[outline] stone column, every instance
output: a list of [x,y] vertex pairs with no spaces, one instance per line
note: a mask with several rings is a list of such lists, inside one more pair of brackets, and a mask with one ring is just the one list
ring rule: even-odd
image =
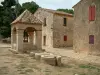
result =
[[13,49],[17,48],[15,47],[16,41],[16,30],[15,33],[12,29],[11,32],[11,48]]
[[34,35],[32,36],[34,36],[34,40],[33,41],[35,46],[36,44],[36,31],[34,31]]
[[28,41],[29,45],[29,48],[32,49],[33,49],[33,45],[34,47],[33,42],[33,32],[29,32],[29,43]]
[[29,43],[33,45],[33,33],[32,31],[29,35]]
[[14,45],[12,44],[14,44],[13,39],[14,39],[13,34],[14,36],[13,30],[11,30],[11,48],[14,49]]
[[36,43],[37,49],[42,49],[42,31],[36,31]]
[[24,30],[22,29],[17,29],[17,48],[16,46],[17,50],[18,51],[23,52],[23,34]]

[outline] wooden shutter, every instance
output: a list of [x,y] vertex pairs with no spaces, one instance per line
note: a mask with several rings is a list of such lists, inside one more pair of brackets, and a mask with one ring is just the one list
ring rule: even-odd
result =
[[64,41],[67,41],[67,36],[64,36]]
[[90,35],[89,38],[89,44],[94,44],[94,35]]
[[94,5],[93,7],[92,5],[92,21],[96,20],[95,19],[95,10],[96,10]]
[[92,19],[92,8],[93,7],[89,6],[89,21],[93,20]]
[[90,6],[89,9],[89,21],[94,21],[95,20],[95,16],[96,10],[95,6]]

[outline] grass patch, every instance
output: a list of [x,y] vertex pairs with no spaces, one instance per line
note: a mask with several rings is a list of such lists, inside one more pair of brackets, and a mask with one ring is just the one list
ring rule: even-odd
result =
[[100,71],[100,69],[98,68],[97,69],[99,73]]
[[[100,72],[100,68],[92,65],[86,65],[83,64],[79,65],[79,68],[88,69],[97,70],[95,71]],[[83,75],[84,75],[84,74],[83,73]]]
[[88,65],[81,64],[80,66],[79,64],[79,68],[84,68],[87,69],[85,68],[90,69],[98,69],[94,66]]

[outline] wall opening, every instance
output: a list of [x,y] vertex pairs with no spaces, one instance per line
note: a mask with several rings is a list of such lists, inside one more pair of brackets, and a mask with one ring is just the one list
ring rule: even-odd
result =
[[63,19],[64,25],[65,27],[67,24],[67,18],[65,18]]
[[94,35],[89,35],[89,44],[94,44]]
[[46,36],[43,36],[43,45],[46,46]]

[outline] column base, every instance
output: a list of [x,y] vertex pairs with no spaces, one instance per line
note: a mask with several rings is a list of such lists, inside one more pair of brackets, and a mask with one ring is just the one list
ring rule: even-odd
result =
[[15,54],[19,54],[20,53],[16,50],[11,48],[8,50]]

